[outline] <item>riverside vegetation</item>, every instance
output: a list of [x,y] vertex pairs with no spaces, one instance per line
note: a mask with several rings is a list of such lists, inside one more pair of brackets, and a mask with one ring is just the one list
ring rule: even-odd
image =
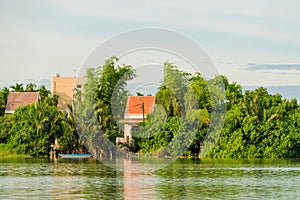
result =
[[[164,67],[164,79],[156,94],[156,103],[160,105],[163,111],[165,119],[164,124],[154,123],[161,114],[158,109],[148,116],[144,126],[149,128],[143,129],[143,137],[136,137],[131,147],[132,151],[143,153],[159,152],[163,147],[172,142],[173,138],[190,134],[190,130],[179,130],[182,123],[187,123],[187,128],[191,120],[196,116],[200,116],[196,126],[192,131],[195,136],[192,141],[188,141],[189,146],[184,154],[189,156],[199,152],[202,143],[211,124],[211,114],[216,101],[226,107],[225,123],[216,144],[208,154],[210,157],[229,158],[283,158],[300,157],[300,108],[296,99],[285,99],[279,94],[271,95],[265,88],[261,87],[252,91],[248,90],[243,93],[240,85],[235,82],[230,83],[225,76],[218,76],[209,80],[204,79],[199,72],[193,75],[180,70],[173,63],[165,62]],[[119,65],[117,57],[112,57],[101,66],[87,70],[86,81],[83,94],[79,91],[75,91],[75,102],[85,105],[76,109],[78,113],[88,112],[89,105],[95,108],[94,116],[104,134],[100,136],[96,134],[89,136],[89,140],[81,141],[74,123],[73,109],[70,105],[70,117],[66,118],[66,113],[57,110],[58,95],[52,96],[45,86],[38,88],[33,84],[28,84],[25,89],[21,84],[17,84],[9,89],[4,87],[0,92],[0,110],[2,117],[0,117],[0,151],[7,151],[12,153],[36,156],[45,156],[49,154],[51,144],[56,138],[60,145],[60,152],[78,152],[84,150],[83,143],[92,140],[102,140],[98,137],[106,137],[114,143],[117,136],[123,136],[118,119],[122,118],[126,104],[126,98],[129,93],[126,89],[126,81],[133,79],[136,73],[130,65]],[[15,113],[10,115],[4,115],[8,91],[39,91],[41,98],[37,103],[17,109]],[[219,85],[220,82],[224,87],[224,93],[208,91],[208,85]],[[96,151],[106,147],[94,145],[92,149]],[[117,103],[120,107],[116,111],[113,100],[118,99]],[[182,118],[187,119],[182,122]]]
[[[55,142],[55,138],[59,142],[61,151],[71,153],[82,151],[84,151],[84,148],[80,141],[73,122],[72,112],[69,118],[67,118],[67,113],[59,111],[57,107],[59,97],[56,95],[51,96],[49,90],[44,86],[37,88],[35,84],[28,84],[25,89],[22,84],[17,84],[13,86],[9,88],[3,88],[0,92],[0,110],[2,117],[0,117],[0,149],[2,156],[18,155],[41,156],[48,156],[50,151],[51,145]],[[4,115],[5,107],[9,91],[22,92],[31,92],[38,91],[40,94],[40,100],[36,103],[18,108],[13,114]]]

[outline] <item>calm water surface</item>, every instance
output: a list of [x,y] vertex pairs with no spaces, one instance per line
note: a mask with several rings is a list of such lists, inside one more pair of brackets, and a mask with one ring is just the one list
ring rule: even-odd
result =
[[300,199],[300,160],[203,160],[205,161],[182,159],[184,160],[178,160],[169,166],[154,173],[129,173],[117,172],[94,160],[89,159],[85,160],[59,159],[53,161],[46,159],[0,159],[0,199],[295,199]]

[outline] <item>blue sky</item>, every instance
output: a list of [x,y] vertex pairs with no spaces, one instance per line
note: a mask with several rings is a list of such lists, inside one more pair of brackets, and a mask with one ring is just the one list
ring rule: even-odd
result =
[[100,44],[112,36],[125,31],[142,27],[157,27],[166,28],[178,31],[192,38],[202,46],[213,60],[219,72],[227,76],[231,80],[247,86],[259,85],[268,86],[300,85],[300,11],[300,2],[295,0],[279,1],[254,0],[250,1],[238,0],[221,1],[217,0],[203,1],[175,1],[141,1],[137,0],[117,1],[84,1],[74,0],[70,1],[22,0],[0,0],[0,22],[1,26],[0,37],[0,84],[4,85],[16,81],[31,79],[44,81],[51,78],[53,74],[57,72],[64,76],[70,76],[74,75],[73,69],[79,70],[81,65],[91,52]]

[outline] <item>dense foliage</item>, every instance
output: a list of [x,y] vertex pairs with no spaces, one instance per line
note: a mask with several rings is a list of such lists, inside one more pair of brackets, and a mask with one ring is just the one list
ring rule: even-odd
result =
[[126,85],[126,81],[131,80],[134,76],[134,71],[130,65],[118,64],[118,58],[112,56],[110,59],[106,60],[104,64],[96,68],[91,68],[87,69],[85,79],[86,77],[86,82],[84,86],[84,91],[82,94],[78,94],[74,100],[75,117],[75,121],[78,131],[81,135],[81,139],[88,148],[91,153],[98,158],[99,157],[111,157],[113,152],[115,152],[115,142],[117,136],[123,136],[119,125],[117,124],[125,109],[128,93],[125,87]]
[[[234,82],[230,84],[225,76],[218,76],[208,80],[204,79],[199,72],[193,75],[180,70],[173,64],[166,62],[163,81],[156,94],[156,103],[154,112],[148,115],[145,122],[138,129],[133,132],[134,142],[131,146],[131,150],[142,153],[155,153],[159,155],[192,155],[207,150],[210,157],[252,158],[300,157],[300,108],[296,99],[286,100],[280,94],[270,95],[265,88],[242,92],[242,87]],[[135,77],[134,69],[128,65],[119,65],[117,57],[112,57],[101,66],[87,70],[84,92],[76,91],[74,101],[75,108],[70,107],[70,117],[66,117],[66,113],[57,109],[58,96],[51,96],[49,91],[43,86],[38,88],[33,84],[29,84],[25,87],[21,84],[17,84],[9,88],[0,89],[0,145],[16,153],[37,156],[49,155],[50,146],[57,138],[62,152],[78,152],[84,150],[84,143],[95,156],[112,156],[108,154],[115,148],[114,142],[117,136],[123,136],[121,120],[124,114],[128,92],[125,88],[127,81]],[[40,102],[17,109],[14,114],[4,115],[5,106],[9,91],[39,91],[41,97]],[[225,122],[223,127],[212,127],[213,112],[221,111],[226,107],[226,115],[222,118]],[[215,138],[209,138],[212,143],[206,143],[208,130],[212,131]],[[210,148],[205,148],[217,141],[215,145]]]
[[237,94],[237,98],[234,98],[234,102],[229,102],[228,105],[231,108],[227,110],[225,126],[222,131],[222,135],[214,149],[211,153],[212,156],[219,157],[262,157],[266,158],[285,157],[300,157],[300,117],[300,108],[295,99],[289,100],[283,99],[280,94],[273,95],[269,94],[265,88],[259,88],[253,91],[246,91],[244,95]]
[[[156,94],[156,104],[160,106],[156,107],[154,112],[148,119],[148,123],[145,128],[141,128],[135,134],[135,150],[142,152],[141,153],[154,152],[161,156],[162,155],[166,155],[179,156],[183,154],[188,154],[199,153],[201,144],[205,138],[210,122],[210,117],[213,102],[217,96],[219,91],[208,91],[207,83],[205,79],[198,73],[193,76],[191,74],[181,71],[173,64],[166,62],[164,71],[164,79]],[[218,85],[218,82],[222,82],[223,77],[217,77],[211,81],[212,85]]]
[[[40,94],[40,100],[36,103],[18,108],[14,113],[0,117],[0,143],[4,144],[8,150],[9,150],[13,153],[24,154],[34,156],[45,156],[49,155],[51,144],[55,143],[55,139],[59,142],[60,146],[59,150],[62,152],[74,152],[84,150],[75,129],[74,123],[72,117],[72,112],[70,115],[71,117],[67,117],[67,113],[57,110],[58,95],[51,96],[49,91],[43,86],[38,88],[33,84],[28,84],[25,90],[21,84],[17,84],[11,87],[12,91],[26,92],[27,91],[38,91]],[[2,89],[0,94],[1,98],[1,102],[6,102],[9,90],[6,88]]]
[[[217,95],[216,99],[211,94],[206,87],[213,82],[223,81],[225,87],[226,103],[227,110],[225,119],[225,123],[220,136],[215,145],[209,153],[210,157],[218,157],[249,158],[253,157],[260,158],[293,157],[300,157],[300,109],[296,99],[286,100],[279,94],[272,95],[268,93],[266,89],[261,87],[253,91],[246,91],[243,95],[241,86],[236,83],[229,83],[226,77],[220,76],[214,78],[210,80],[206,80],[198,73],[193,76],[177,69],[176,66],[169,63],[165,63],[165,73],[164,80],[156,95],[156,102],[162,106],[165,112],[165,121],[162,123],[156,123],[155,133],[153,133],[154,127],[153,123],[149,126],[142,130],[142,138],[139,138],[141,133],[137,133],[135,149],[143,153],[150,152],[158,152],[171,142],[180,132],[178,127],[182,127],[182,118],[186,119],[195,118],[195,113],[200,113],[198,128],[195,133],[195,137],[185,154],[199,153],[210,125],[212,105],[212,102],[222,98]],[[147,121],[156,121],[160,122],[163,120],[156,120],[160,114],[156,114]],[[192,101],[197,101],[198,108],[189,107]],[[188,129],[184,134],[189,135],[195,129]],[[196,97],[189,97],[190,93],[189,87]]]

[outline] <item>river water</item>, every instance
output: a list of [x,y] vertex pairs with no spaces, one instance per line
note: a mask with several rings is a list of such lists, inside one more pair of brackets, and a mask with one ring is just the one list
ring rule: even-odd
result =
[[300,160],[223,160],[209,159],[201,161],[200,160],[180,159],[166,167],[153,173],[118,172],[95,160],[91,159],[58,159],[54,160],[42,159],[0,159],[0,199],[248,199],[300,199]]

